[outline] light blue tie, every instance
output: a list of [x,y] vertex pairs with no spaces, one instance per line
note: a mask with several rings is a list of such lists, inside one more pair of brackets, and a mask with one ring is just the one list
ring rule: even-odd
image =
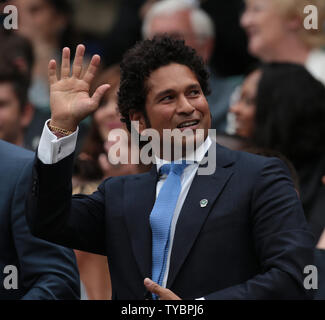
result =
[[[171,223],[181,189],[181,182],[180,178],[186,166],[185,162],[178,164],[172,163],[163,165],[160,169],[160,174],[169,174],[160,191],[150,215],[150,221],[152,232],[152,280],[162,286],[162,284],[165,272],[169,245],[169,239]],[[155,294],[152,298],[156,299]]]

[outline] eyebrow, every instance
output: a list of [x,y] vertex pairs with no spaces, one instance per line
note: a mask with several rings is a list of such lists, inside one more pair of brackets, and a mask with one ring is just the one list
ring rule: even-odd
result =
[[160,98],[164,96],[175,92],[175,90],[171,89],[166,89],[168,90],[164,90],[160,92],[158,92],[155,96],[155,100],[159,100]]
[[[173,89],[167,89],[162,91],[161,91],[156,94],[154,98],[155,100],[159,100],[160,98],[164,96],[175,92],[175,90]],[[195,89],[199,89],[201,90],[200,84],[196,83],[195,83],[188,85],[185,90],[187,91],[188,90]]]

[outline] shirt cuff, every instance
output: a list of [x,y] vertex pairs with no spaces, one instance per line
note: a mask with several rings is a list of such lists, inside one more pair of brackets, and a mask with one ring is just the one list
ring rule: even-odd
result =
[[203,297],[195,299],[196,300],[207,300]]
[[58,139],[57,136],[52,133],[48,127],[48,122],[51,120],[47,120],[44,126],[40,141],[38,148],[38,157],[40,161],[44,164],[54,164],[65,158],[74,152],[76,145],[79,127],[75,132],[68,136]]

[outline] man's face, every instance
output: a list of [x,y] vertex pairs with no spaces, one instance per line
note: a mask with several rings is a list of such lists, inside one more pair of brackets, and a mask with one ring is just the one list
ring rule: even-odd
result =
[[0,139],[13,143],[16,143],[17,137],[23,131],[22,124],[22,113],[19,104],[19,100],[18,100],[11,84],[9,83],[0,83]]
[[[182,132],[187,128],[192,129],[194,133],[198,129],[203,129],[205,139],[208,134],[208,130],[211,125],[210,112],[209,107],[198,80],[193,72],[186,66],[179,64],[173,63],[162,67],[152,72],[146,84],[148,89],[145,108],[148,120],[152,129],[157,130],[162,141],[164,128],[172,130],[179,128]],[[145,123],[145,118],[143,114],[139,123]],[[183,148],[185,145],[185,141],[183,141]],[[195,134],[193,138],[195,142]]]

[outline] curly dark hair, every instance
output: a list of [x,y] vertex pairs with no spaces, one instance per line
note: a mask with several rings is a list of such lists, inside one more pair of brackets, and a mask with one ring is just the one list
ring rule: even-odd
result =
[[184,41],[163,35],[155,37],[151,40],[138,41],[135,46],[126,52],[120,66],[121,70],[121,77],[120,88],[118,94],[118,104],[119,110],[122,116],[122,121],[126,123],[128,130],[131,131],[131,122],[129,117],[129,113],[131,109],[143,112],[146,118],[145,105],[148,90],[146,83],[152,72],[164,66],[174,63],[182,64],[188,67],[193,71],[197,78],[204,94],[208,95],[210,91],[208,82],[209,74],[201,57],[198,56],[195,50],[185,45]]
[[278,150],[286,156],[293,162],[297,169],[307,161],[311,161],[316,159],[325,154],[325,145],[324,141],[325,133],[325,86],[311,75],[303,66],[289,63],[273,63],[262,66],[262,75],[258,87],[256,101],[255,131],[253,140],[259,146]]

